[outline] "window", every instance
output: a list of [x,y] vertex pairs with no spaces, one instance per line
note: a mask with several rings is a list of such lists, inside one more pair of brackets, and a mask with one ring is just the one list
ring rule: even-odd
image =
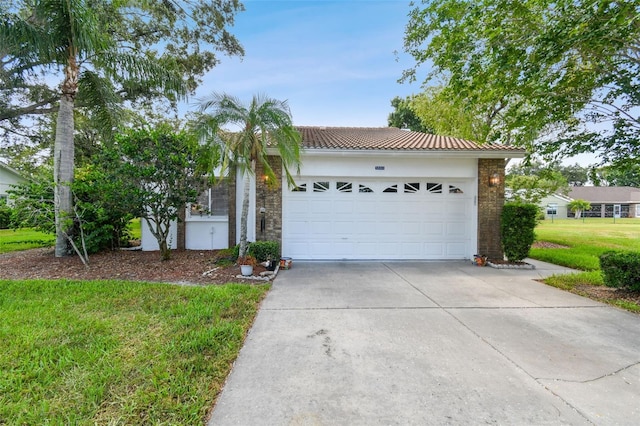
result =
[[397,184],[395,185],[390,186],[383,190],[384,193],[397,193],[398,191],[398,186]]
[[361,184],[359,184],[359,192],[362,193],[373,193],[374,191],[369,187],[365,185]]
[[229,202],[228,187],[226,182],[222,182],[202,192],[197,198],[197,202],[190,205],[191,206],[190,212],[193,217],[195,215],[224,216],[228,215],[228,206]]
[[313,192],[327,192],[329,189],[329,182],[313,182]]
[[404,193],[415,193],[419,191],[420,187],[420,183],[405,183],[404,186]]
[[306,192],[307,190],[307,184],[305,183],[298,185],[294,187],[291,191],[294,192]]
[[557,214],[557,210],[558,204],[556,203],[549,203],[547,206],[546,214],[549,215],[555,215]]
[[338,192],[352,192],[352,183],[348,182],[337,182],[337,188]]
[[463,192],[460,188],[453,185],[449,185],[449,193],[452,194],[462,194]]
[[426,184],[426,188],[428,192],[433,193],[442,193],[442,184],[440,183],[435,183],[427,182]]

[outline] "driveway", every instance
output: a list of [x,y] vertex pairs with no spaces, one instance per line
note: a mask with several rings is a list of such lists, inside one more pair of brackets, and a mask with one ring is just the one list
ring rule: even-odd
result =
[[292,269],[280,272],[262,307],[212,415],[209,425],[383,425],[498,424],[522,425],[561,424],[636,425],[640,416],[640,316],[537,283],[533,280],[562,270],[536,261],[536,271],[477,268],[469,262],[296,262]]

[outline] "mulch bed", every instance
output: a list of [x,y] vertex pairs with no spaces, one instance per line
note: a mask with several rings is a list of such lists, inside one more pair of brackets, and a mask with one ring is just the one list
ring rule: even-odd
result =
[[[172,250],[170,261],[161,261],[159,252],[127,251],[117,251],[98,253],[90,256],[89,266],[85,267],[77,256],[56,258],[52,248],[45,248],[0,254],[0,279],[72,279],[85,280],[110,279],[207,285],[233,282],[259,284],[264,282],[236,277],[241,274],[239,266],[217,267],[215,264],[217,251]],[[254,276],[266,270],[262,265],[254,267]]]

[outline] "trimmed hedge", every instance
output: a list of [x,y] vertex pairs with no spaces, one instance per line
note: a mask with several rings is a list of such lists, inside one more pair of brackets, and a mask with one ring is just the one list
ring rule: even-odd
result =
[[263,262],[267,260],[271,260],[278,261],[280,258],[280,249],[278,241],[255,241],[257,242],[252,242],[249,246],[247,254],[252,256],[256,258],[259,262]]
[[602,270],[604,284],[609,287],[620,288],[625,288],[634,291],[640,291],[640,253],[636,252],[608,251],[599,256],[601,270]]
[[501,234],[503,251],[508,260],[515,262],[521,261],[528,256],[530,248],[535,239],[535,234],[534,230],[537,223],[536,219],[539,211],[538,206],[534,204],[512,203],[506,203],[503,208],[501,219]]

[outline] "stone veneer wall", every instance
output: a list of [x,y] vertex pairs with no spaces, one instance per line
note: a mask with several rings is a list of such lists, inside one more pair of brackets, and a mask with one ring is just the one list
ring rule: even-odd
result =
[[[276,184],[270,188],[266,185],[264,172],[261,165],[256,165],[256,239],[260,241],[268,240],[277,241],[282,245],[282,163],[279,156],[269,156],[268,160],[271,167],[278,180]],[[263,215],[260,211],[263,207],[265,210],[264,216],[265,220],[265,229],[261,232],[261,219]]]
[[[504,255],[502,249],[500,232],[501,216],[505,199],[504,192],[505,159],[478,159],[478,254],[485,255],[491,259],[503,259]],[[496,172],[500,177],[500,184],[494,187],[489,187],[489,178]]]

